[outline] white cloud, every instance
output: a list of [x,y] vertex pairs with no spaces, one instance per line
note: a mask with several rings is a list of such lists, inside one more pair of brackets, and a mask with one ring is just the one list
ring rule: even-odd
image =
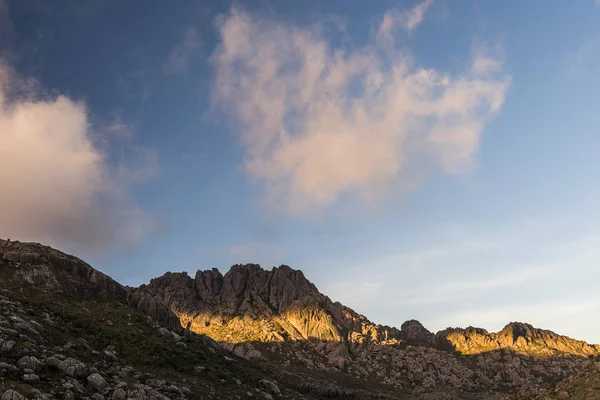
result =
[[433,2],[433,0],[425,0],[409,10],[402,11],[397,9],[393,9],[385,12],[378,31],[379,38],[390,40],[394,30],[401,28],[409,32],[415,30],[422,22],[427,11]]
[[163,65],[163,71],[167,74],[179,74],[187,71],[189,67],[189,59],[192,54],[202,46],[202,42],[199,37],[196,27],[186,29],[183,40],[174,47]]
[[[438,166],[447,172],[459,172],[470,166],[479,144],[486,122],[497,114],[503,103],[510,80],[500,72],[500,64],[488,55],[475,51],[470,65],[463,74],[453,75],[437,70],[418,67],[408,55],[375,38],[363,48],[348,49],[334,48],[317,27],[295,26],[261,18],[234,7],[230,14],[221,18],[219,24],[221,43],[212,57],[216,73],[213,91],[213,101],[237,118],[246,154],[245,170],[252,176],[265,184],[270,199],[290,213],[306,213],[334,203],[344,194],[367,200],[374,198],[391,186],[410,181],[408,168],[423,164]],[[426,2],[416,15],[426,10]]]
[[133,170],[122,164],[109,166],[105,154],[95,146],[92,130],[85,105],[61,95],[55,96],[45,96],[35,81],[22,79],[8,65],[0,64],[0,237],[41,242],[71,251],[85,252],[103,249],[114,241],[137,243],[152,226],[152,222],[144,212],[131,203],[127,190],[127,185],[148,177],[149,169]]

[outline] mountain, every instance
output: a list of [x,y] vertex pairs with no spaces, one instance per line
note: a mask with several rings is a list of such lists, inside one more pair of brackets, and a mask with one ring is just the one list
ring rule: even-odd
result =
[[193,279],[186,273],[167,273],[138,288],[135,292],[166,306],[178,316],[183,325],[192,331],[205,334],[220,342],[228,343],[306,341],[311,343],[324,342],[342,343],[351,346],[366,344],[405,344],[426,346],[455,351],[461,354],[470,355],[502,349],[509,349],[518,353],[538,356],[563,355],[589,356],[600,353],[599,347],[545,330],[535,328],[527,323],[512,322],[496,333],[473,327],[463,328],[449,328],[434,335],[415,320],[405,321],[400,329],[374,324],[364,316],[320,293],[314,284],[305,278],[302,272],[283,265],[268,271],[255,264],[235,265],[223,276],[217,269],[197,272]]
[[284,265],[267,272],[256,264],[235,265],[223,276],[218,270],[198,271],[193,279],[185,273],[168,273],[137,289],[136,293],[142,293],[165,305],[178,315],[183,324],[193,331],[204,333],[221,341],[235,343],[250,341],[264,342],[294,340],[323,341],[349,343],[359,343],[370,341],[381,343],[389,342],[398,343],[401,333],[398,329],[373,324],[363,316],[340,304],[333,302],[304,277],[303,273]]
[[337,369],[360,378],[381,382],[403,390],[475,392],[487,390],[519,392],[539,388],[573,373],[585,362],[585,357],[599,354],[599,347],[523,323],[511,322],[499,332],[492,333],[480,328],[449,328],[434,334],[416,320],[405,321],[399,329],[375,324],[362,315],[322,294],[301,272],[284,265],[267,271],[256,264],[234,265],[224,276],[216,269],[197,272],[193,278],[186,273],[169,273],[137,288],[136,292],[166,306],[177,315],[188,330],[207,335],[239,355],[251,359],[264,359],[287,366],[292,365],[326,371]]
[[0,400],[45,399],[277,399],[546,399],[593,399],[600,381],[598,347],[522,323],[510,323],[497,334],[478,328],[449,328],[434,335],[414,319],[404,322],[400,329],[379,325],[323,294],[300,272],[286,266],[265,270],[254,264],[233,266],[224,276],[217,269],[197,272],[194,279],[185,273],[169,273],[137,288],[125,287],[76,257],[39,244],[0,240]]

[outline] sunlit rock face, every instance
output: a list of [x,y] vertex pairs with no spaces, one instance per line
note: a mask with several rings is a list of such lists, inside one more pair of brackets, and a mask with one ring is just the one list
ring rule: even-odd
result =
[[297,340],[338,342],[342,343],[396,341],[400,339],[399,330],[373,324],[364,317],[338,303],[333,302],[306,279],[303,273],[284,265],[268,271],[255,264],[233,266],[224,276],[216,269],[197,272],[194,279],[185,273],[168,273],[137,289],[136,293],[149,297],[165,305],[178,315],[183,325],[195,332],[207,334],[217,340],[231,343],[253,341],[263,342]]
[[557,334],[551,331],[535,328],[529,324],[514,322],[505,326],[501,331],[489,333],[485,329],[469,327],[465,329],[459,328],[451,328],[438,332],[435,340],[438,347],[452,349],[462,354],[475,354],[502,349],[509,349],[518,353],[541,357],[565,354],[584,356],[598,354],[600,350],[598,346]]

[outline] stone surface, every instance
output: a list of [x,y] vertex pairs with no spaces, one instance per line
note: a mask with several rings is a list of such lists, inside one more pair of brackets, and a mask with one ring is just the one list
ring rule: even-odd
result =
[[8,391],[4,392],[0,399],[1,400],[25,400],[25,397],[16,391],[14,390],[6,390]]
[[67,358],[58,365],[58,369],[62,372],[72,377],[79,377],[83,376],[87,374],[88,370],[87,366],[83,363],[75,359],[71,358]]
[[98,373],[93,373],[87,377],[87,381],[90,386],[95,390],[98,391],[102,391],[107,385],[107,383],[105,379]]

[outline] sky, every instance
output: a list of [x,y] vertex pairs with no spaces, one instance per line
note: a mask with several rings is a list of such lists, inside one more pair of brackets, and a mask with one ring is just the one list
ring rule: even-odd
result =
[[136,286],[166,272],[218,268],[224,273],[235,263],[258,263],[267,269],[284,263],[302,271],[324,293],[378,323],[399,326],[407,319],[418,319],[430,330],[477,325],[494,332],[513,320],[600,344],[600,216],[599,161],[600,141],[600,2],[588,1],[373,0],[287,1],[85,1],[0,0],[0,237],[41,242],[77,255],[124,284]]

